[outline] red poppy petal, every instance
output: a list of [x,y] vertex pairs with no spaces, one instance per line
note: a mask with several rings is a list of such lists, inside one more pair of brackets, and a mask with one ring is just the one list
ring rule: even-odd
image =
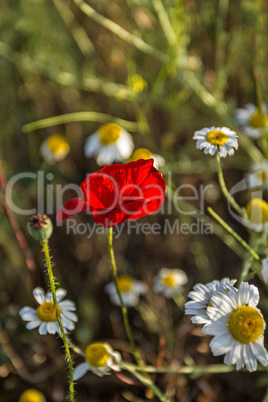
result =
[[107,227],[112,227],[117,225],[124,220],[125,215],[123,211],[122,211],[118,208],[108,212],[104,210],[101,214],[100,211],[92,211],[92,215],[96,223],[102,226]]
[[140,160],[121,165],[119,164],[109,165],[98,171],[88,176],[81,184],[81,189],[84,194],[86,199],[90,201],[91,206],[96,209],[105,208],[112,209],[117,207],[121,203],[120,198],[123,191],[125,197],[129,196],[140,197],[140,186],[146,179],[153,165],[153,159],[145,160],[140,159]]
[[[152,158],[147,160],[142,159],[136,160],[138,161],[131,162],[124,164],[120,164],[108,165],[101,169],[99,172],[104,173],[108,173],[112,175],[117,174],[118,171],[133,169],[134,170],[138,168],[144,169],[143,168],[147,170],[148,174],[153,165],[154,160]],[[142,181],[142,177],[140,175],[139,180],[140,181],[136,183],[140,185]],[[140,173],[141,174],[141,170]]]
[[137,161],[131,162],[124,164],[118,164],[107,166],[102,169],[102,173],[106,173],[114,178],[114,179],[118,184],[119,190],[120,190],[129,184],[134,184],[137,186],[141,185],[148,175],[153,165],[154,160],[152,158],[147,160],[141,159]]
[[64,205],[58,212],[56,216],[56,221],[61,222],[70,217],[78,213],[84,212],[90,210],[90,203],[82,199],[78,198],[75,198],[68,200]]
[[155,212],[160,208],[163,203],[165,199],[165,191],[166,185],[165,181],[162,176],[162,174],[153,167],[150,173],[146,179],[142,184],[141,189],[144,200],[140,207],[136,209],[136,212],[134,213],[135,209],[131,208],[136,206],[131,203],[126,206],[130,211],[132,209],[132,213],[130,213],[128,217],[127,215],[124,220],[130,220],[135,219],[151,214]]

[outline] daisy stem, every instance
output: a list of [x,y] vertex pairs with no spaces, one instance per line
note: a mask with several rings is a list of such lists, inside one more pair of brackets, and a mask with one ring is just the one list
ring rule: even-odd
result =
[[59,308],[56,296],[56,291],[55,284],[52,267],[48,244],[48,240],[43,240],[45,241],[40,242],[44,252],[49,279],[52,296],[57,320],[60,330],[60,335],[63,341],[65,349],[68,362],[70,378],[69,377],[69,382],[70,402],[74,402],[74,392],[73,371],[73,367],[72,360],[68,343],[67,339],[61,319],[60,314],[60,308]]
[[[184,374],[188,375],[189,374],[196,378],[202,375],[210,373],[227,373],[232,372],[236,370],[235,366],[228,366],[224,364],[215,364],[213,365],[208,365],[200,367],[194,365],[188,366],[165,367],[145,366],[144,370],[149,373],[153,373],[166,374],[166,373],[173,374]],[[121,361],[121,368],[126,370],[132,373],[132,372],[140,370],[137,366],[124,361]],[[264,371],[265,368],[258,367],[258,371]]]
[[152,382],[150,378],[146,377],[137,371],[141,368],[139,368],[134,366],[127,363],[121,363],[121,367],[129,372],[133,375],[143,384],[149,388],[154,394],[154,395],[158,397],[161,402],[170,402],[169,398],[159,390],[159,388]]
[[221,189],[224,195],[227,200],[231,205],[238,213],[241,216],[246,218],[246,213],[244,208],[241,208],[235,200],[234,198],[229,192],[226,186],[224,178],[220,160],[220,157],[217,153],[216,158],[218,166],[218,178]]
[[[216,212],[211,209],[213,208],[208,207],[207,209],[210,214],[216,219],[218,223],[240,243],[251,255],[251,256],[261,264],[261,259],[259,256],[251,246],[245,241],[228,225]],[[260,273],[258,272],[254,272],[258,274]]]
[[129,321],[128,319],[127,308],[124,302],[118,285],[117,268],[114,254],[113,243],[113,228],[109,228],[108,231],[108,246],[110,257],[112,269],[113,277],[113,279],[120,302],[123,319],[123,321],[126,333],[132,348],[133,353],[138,366],[143,372],[143,367],[133,336],[130,327]]

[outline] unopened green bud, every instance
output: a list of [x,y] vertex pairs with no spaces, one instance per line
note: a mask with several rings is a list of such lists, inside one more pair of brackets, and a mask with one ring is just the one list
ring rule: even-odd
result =
[[27,224],[27,227],[28,231],[33,238],[38,241],[41,242],[49,239],[52,234],[53,230],[53,225],[49,217],[45,214],[34,214],[29,220]]

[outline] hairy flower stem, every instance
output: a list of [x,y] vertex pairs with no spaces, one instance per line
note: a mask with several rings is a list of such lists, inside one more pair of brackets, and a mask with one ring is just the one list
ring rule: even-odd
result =
[[127,309],[123,300],[118,284],[117,268],[114,254],[113,245],[113,229],[109,227],[108,232],[108,246],[110,257],[112,269],[113,277],[113,279],[120,302],[123,319],[123,321],[126,333],[127,336],[131,345],[134,356],[138,366],[143,372],[143,367],[133,336],[131,331],[129,322],[128,318]]
[[117,268],[114,254],[113,245],[113,229],[109,227],[108,232],[108,246],[110,257],[113,275],[113,279],[120,302],[124,325],[127,336],[132,348],[133,354],[135,358],[138,367],[142,374],[135,371],[133,374],[147,387],[151,390],[154,395],[158,397],[161,402],[170,402],[166,395],[162,394],[158,387],[154,384],[145,371],[143,366],[141,362],[140,356],[135,343],[131,330],[128,318],[127,309],[124,302],[118,285]]
[[245,209],[240,207],[233,197],[229,192],[226,186],[224,178],[220,160],[220,157],[217,153],[216,158],[218,166],[218,178],[221,189],[224,195],[227,200],[238,214],[243,217],[245,218],[247,217],[246,214]]
[[46,240],[40,243],[42,247],[44,252],[49,279],[53,300],[57,321],[59,325],[60,331],[60,335],[63,341],[66,353],[66,357],[68,362],[70,378],[69,376],[69,392],[70,402],[74,402],[74,393],[73,370],[73,365],[67,338],[62,323],[60,315],[60,309],[57,302],[55,284],[52,268],[48,245],[48,241]]

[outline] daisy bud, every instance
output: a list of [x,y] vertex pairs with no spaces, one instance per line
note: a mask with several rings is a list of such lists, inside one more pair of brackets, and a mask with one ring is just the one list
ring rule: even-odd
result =
[[27,224],[27,228],[30,235],[36,240],[40,242],[43,241],[47,240],[51,237],[53,230],[53,226],[51,221],[49,217],[45,214],[34,214],[29,220]]

